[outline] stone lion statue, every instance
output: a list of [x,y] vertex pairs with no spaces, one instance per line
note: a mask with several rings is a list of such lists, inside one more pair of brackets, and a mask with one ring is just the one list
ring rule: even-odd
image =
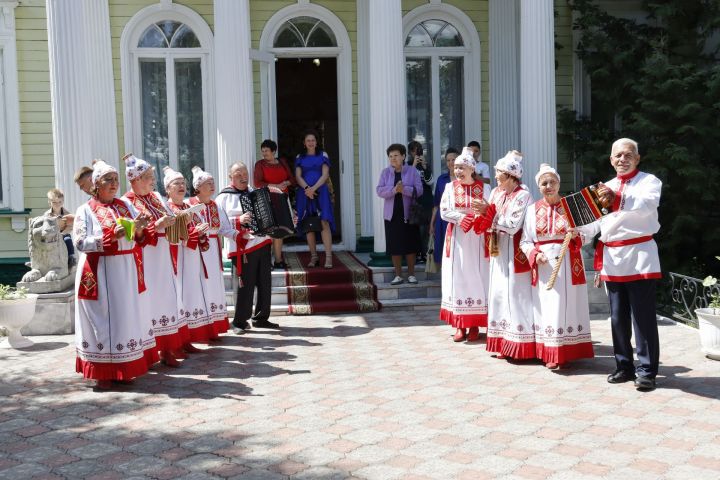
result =
[[56,217],[44,215],[29,219],[28,246],[30,257],[30,271],[23,276],[22,282],[55,281],[68,276],[68,251],[61,234]]

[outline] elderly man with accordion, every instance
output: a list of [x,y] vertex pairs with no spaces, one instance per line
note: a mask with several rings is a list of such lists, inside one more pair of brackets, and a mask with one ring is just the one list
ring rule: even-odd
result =
[[[609,383],[623,383],[633,379],[638,390],[651,390],[655,388],[655,378],[658,372],[659,356],[659,341],[656,314],[655,294],[656,280],[662,277],[657,246],[652,236],[659,231],[658,212],[662,183],[656,176],[637,170],[640,159],[637,142],[628,138],[622,138],[613,142],[610,161],[618,176],[598,188],[598,194],[604,203],[612,206],[612,212],[589,225],[589,234],[600,233],[600,241],[596,248],[595,268],[600,271],[600,279],[606,282],[610,302],[613,343],[617,369],[606,378]],[[639,365],[635,368],[631,342],[632,328],[635,332],[637,353]]]

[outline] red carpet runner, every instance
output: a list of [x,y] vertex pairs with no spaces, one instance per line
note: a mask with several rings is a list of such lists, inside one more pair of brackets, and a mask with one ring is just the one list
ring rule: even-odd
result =
[[373,312],[381,309],[377,297],[377,289],[372,280],[372,273],[369,268],[350,253],[341,251],[333,253],[333,269],[323,269],[325,255],[321,252],[319,266],[312,268],[306,267],[310,260],[310,252],[289,252],[285,254],[288,269],[286,273],[289,313],[296,315],[304,315],[333,312]]

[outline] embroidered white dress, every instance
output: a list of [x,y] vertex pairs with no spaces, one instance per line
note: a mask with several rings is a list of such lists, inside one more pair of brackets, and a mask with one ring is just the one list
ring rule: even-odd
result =
[[[228,319],[223,275],[224,269],[222,263],[222,245],[220,236],[234,240],[237,232],[231,225],[224,211],[219,208],[213,200],[205,204],[205,209],[198,214],[204,223],[208,223],[210,227],[207,233],[209,241],[209,249],[202,253],[207,271],[207,277],[206,282],[210,314],[218,333],[224,333],[228,331]],[[190,198],[190,205],[199,204],[197,197]]]
[[[554,286],[550,291],[546,289],[550,276],[559,256],[568,225],[562,204],[550,205],[543,199],[530,206],[525,217],[522,237],[520,245],[533,269],[533,280],[532,299],[536,348],[537,357],[545,363],[561,363],[583,358],[590,358],[594,357],[591,337],[587,286],[584,273],[584,266],[580,249],[582,242],[580,236],[572,241],[559,270]],[[537,264],[535,260],[541,251],[550,261],[544,264]]]
[[75,285],[76,297],[75,313],[76,371],[85,377],[98,380],[128,380],[146,373],[150,365],[159,360],[152,326],[141,313],[140,297],[146,295],[143,276],[142,251],[133,239],[129,241],[124,237],[115,240],[113,232],[118,218],[135,218],[138,212],[128,203],[118,198],[108,205],[92,199],[77,209],[73,229],[73,244],[80,253]]
[[[171,245],[171,250],[177,270],[179,303],[180,303],[179,316],[186,319],[190,342],[205,342],[218,335],[209,311],[209,300],[206,265],[201,253],[202,248],[207,250],[208,246],[207,237],[198,235],[195,229],[196,222],[199,223],[199,219],[195,214],[193,222],[188,225],[189,239],[181,241],[180,245]],[[178,205],[169,200],[168,205],[175,214],[186,209],[190,206],[186,203]]]
[[145,294],[141,296],[141,314],[153,327],[155,334],[157,346],[159,351],[176,350],[181,348],[187,335],[187,323],[184,318],[180,318],[178,314],[180,306],[178,299],[178,282],[173,267],[170,246],[165,235],[165,229],[155,229],[154,222],[166,215],[173,215],[172,211],[163,200],[157,191],[143,196],[137,195],[133,192],[128,192],[124,197],[140,212],[152,217],[151,226],[146,230],[148,238],[143,250],[143,254],[145,270],[146,290]]
[[532,292],[530,270],[528,260],[519,248],[519,241],[527,207],[532,202],[531,195],[522,184],[509,194],[497,187],[492,191],[490,201],[497,208],[493,226],[497,232],[497,243],[500,255],[490,257],[490,271],[489,294],[487,350],[512,358],[521,359],[535,358],[535,337],[533,327]]
[[466,233],[460,224],[473,222],[474,216],[471,206],[472,199],[483,199],[483,182],[476,182],[470,185],[463,185],[456,180],[446,185],[440,204],[440,214],[442,219],[448,223],[442,255],[442,295],[440,319],[456,328],[486,327],[488,315],[487,292],[489,276],[489,263],[484,253],[484,234],[476,232],[472,225]]

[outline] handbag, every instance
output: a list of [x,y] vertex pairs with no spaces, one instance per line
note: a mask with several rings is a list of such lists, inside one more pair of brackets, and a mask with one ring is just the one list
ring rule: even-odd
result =
[[299,226],[301,230],[305,233],[314,232],[321,232],[322,228],[321,219],[317,212],[317,210],[315,207],[315,200],[308,202],[308,207],[305,212],[303,219],[299,222]]
[[419,203],[416,190],[414,188],[413,191],[412,202],[410,206],[408,218],[407,223],[411,225],[424,225],[427,221],[424,207]]
[[425,267],[425,273],[436,273],[440,272],[440,265],[437,264],[434,259],[434,232],[431,230],[429,237],[427,252],[427,259]]

